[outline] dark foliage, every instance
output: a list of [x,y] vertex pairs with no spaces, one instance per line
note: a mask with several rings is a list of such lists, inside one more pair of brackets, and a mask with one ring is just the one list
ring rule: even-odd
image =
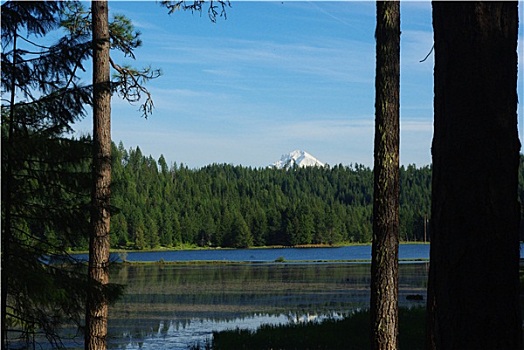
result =
[[[81,325],[87,288],[84,267],[68,257],[68,249],[73,246],[86,246],[89,223],[89,202],[91,142],[88,138],[74,139],[70,137],[71,125],[86,115],[86,107],[92,104],[92,86],[81,83],[80,74],[84,69],[83,63],[91,57],[92,47],[89,26],[89,14],[78,2],[46,1],[9,1],[2,4],[1,10],[2,40],[2,74],[1,78],[2,98],[2,299],[2,345],[5,349],[11,341],[20,341],[30,347],[44,338],[54,347],[61,347],[61,340],[58,334],[61,325],[67,322]],[[135,36],[124,35],[133,28],[119,16],[112,24],[114,46],[121,50],[129,38],[130,50],[140,44]],[[122,289],[118,286],[111,286],[102,292],[110,295],[110,300]],[[115,90],[124,85],[122,76],[118,75],[114,83]],[[135,70],[136,78],[141,82],[150,78]],[[58,32],[60,37],[54,42],[44,36]],[[61,264],[50,263],[58,259]]]
[[[163,156],[157,161],[150,156],[144,156],[139,148],[127,150],[121,145],[113,147],[113,171],[112,204],[115,208],[111,228],[112,246],[133,249],[144,249],[162,246],[169,247],[181,245],[244,247],[249,246],[280,245],[334,244],[354,242],[371,242],[371,228],[373,177],[371,169],[361,165],[347,166],[340,165],[324,168],[297,168],[285,171],[269,168],[256,168],[219,164],[214,164],[198,169],[190,169],[183,165],[168,166]],[[431,168],[427,166],[420,168],[411,165],[401,168],[401,236],[403,240],[420,241],[424,239],[424,218],[429,216]]]
[[[173,164],[169,166],[163,156],[156,160],[150,156],[143,155],[139,147],[127,150],[121,143],[113,148],[113,198],[114,214],[111,227],[112,246],[130,249],[145,249],[159,247],[173,247],[182,245],[234,247],[276,245],[290,246],[312,244],[369,243],[371,239],[373,181],[372,170],[362,165],[345,166],[341,165],[324,168],[296,168],[285,171],[269,168],[257,168],[219,164],[214,164],[198,169],[190,169],[184,165]],[[431,167],[410,165],[400,167],[400,240],[405,241],[423,241],[425,237],[429,242]],[[524,172],[521,166],[520,197],[524,201]]]
[[[82,36],[66,35],[55,43],[48,46],[37,44],[31,40],[45,35],[59,26],[62,12],[68,7],[65,2],[7,2],[2,5],[2,192],[2,345],[5,349],[9,342],[17,341],[30,347],[43,338],[54,347],[60,347],[59,327],[66,322],[80,325],[86,288],[83,267],[67,257],[67,247],[85,241],[88,220],[89,180],[88,171],[89,139],[74,140],[66,136],[71,124],[85,115],[84,105],[90,103],[91,89],[80,84],[76,72],[81,66],[81,62],[89,56],[88,45]],[[72,263],[67,267],[51,263],[56,257]]]
[[[342,349],[369,349],[371,344],[367,335],[370,321],[368,311],[359,311],[341,320],[329,320],[319,323],[311,323],[280,325],[264,325],[255,331],[237,329],[232,331],[213,332],[212,349],[216,350],[225,349],[243,349],[258,350],[279,349],[284,350],[327,349],[331,350]],[[399,309],[399,340],[401,349],[424,349],[424,326],[425,310],[421,308]]]

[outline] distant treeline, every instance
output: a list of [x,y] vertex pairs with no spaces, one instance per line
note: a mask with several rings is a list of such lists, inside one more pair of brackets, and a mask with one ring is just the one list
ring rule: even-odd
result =
[[[192,246],[215,247],[240,247],[282,245],[286,246],[316,244],[369,243],[372,237],[372,215],[373,173],[370,168],[360,165],[296,168],[285,170],[237,166],[226,164],[214,164],[198,169],[190,169],[184,165],[173,164],[169,166],[163,156],[156,160],[150,156],[143,155],[139,147],[127,151],[122,143],[113,146],[113,167],[111,237],[112,248],[143,249],[161,247]],[[431,167],[410,165],[400,169],[400,237],[402,241],[417,241],[430,240],[430,217]],[[519,199],[524,202],[524,158],[521,154],[519,177]],[[87,248],[86,240],[77,242],[75,248]]]
[[[373,173],[371,169],[362,165],[297,168],[284,170],[215,164],[198,169],[190,169],[182,164],[168,166],[163,155],[157,160],[143,154],[139,148],[126,150],[121,142],[118,146],[113,145],[113,166],[111,238],[113,248],[141,249],[187,245],[222,247],[240,247],[282,245],[334,244],[356,242],[371,242],[372,226]],[[431,167],[426,166],[419,168],[412,165],[400,169],[401,184],[400,235],[402,241],[423,241],[425,232],[424,219],[429,219],[430,199]],[[79,242],[78,247],[84,246],[86,242]]]

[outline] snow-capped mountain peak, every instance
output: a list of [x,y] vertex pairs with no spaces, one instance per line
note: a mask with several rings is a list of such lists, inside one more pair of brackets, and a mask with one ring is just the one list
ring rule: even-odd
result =
[[323,167],[325,164],[310,154],[302,150],[296,150],[290,153],[282,155],[281,159],[270,166],[279,169],[283,169],[292,168],[295,164],[299,167],[303,167],[314,166]]

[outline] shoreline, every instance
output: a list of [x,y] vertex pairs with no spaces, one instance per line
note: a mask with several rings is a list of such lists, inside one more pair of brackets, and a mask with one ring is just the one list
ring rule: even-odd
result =
[[[327,265],[331,264],[335,265],[344,264],[371,264],[371,259],[349,259],[347,260],[294,260],[272,261],[255,261],[211,260],[174,261],[165,261],[161,260],[157,261],[114,261],[113,263],[126,266],[141,265],[178,266],[201,266],[205,265],[214,266],[254,265],[253,266],[275,265],[284,267],[288,265],[311,265],[318,264]],[[420,258],[416,259],[399,259],[399,264],[412,264],[429,263],[429,259]]]
[[[134,249],[114,248],[110,249],[110,253],[140,253],[163,252],[192,251],[200,251],[205,250],[216,251],[225,250],[223,251],[232,250],[243,250],[276,249],[294,249],[329,248],[335,248],[359,246],[372,246],[371,242],[367,243],[351,243],[331,244],[313,244],[289,246],[280,245],[276,246],[257,246],[242,248],[220,247],[204,247],[187,245],[175,247],[161,247],[144,249],[140,250]],[[431,242],[409,241],[401,242],[398,245],[429,245]],[[89,250],[71,250],[68,254],[88,254]]]

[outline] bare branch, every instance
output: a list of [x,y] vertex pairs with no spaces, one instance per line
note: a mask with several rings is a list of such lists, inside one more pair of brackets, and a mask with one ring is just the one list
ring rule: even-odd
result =
[[158,69],[151,69],[151,67],[144,68],[140,71],[127,66],[121,66],[117,64],[110,58],[110,65],[117,71],[116,78],[116,82],[114,82],[114,89],[126,100],[131,103],[139,102],[145,94],[145,101],[140,106],[139,110],[146,119],[151,114],[154,107],[153,99],[149,90],[145,87],[145,83],[150,80],[157,78],[161,75],[161,71]]
[[[196,0],[192,2],[188,2],[184,0],[178,0],[174,1],[168,0],[170,1],[161,1],[161,6],[167,7],[169,15],[173,13],[180,10],[186,11],[188,10],[192,12],[198,12],[202,13],[205,2],[204,0]],[[208,15],[210,20],[216,24],[217,16],[224,17],[224,19],[227,19],[226,7],[231,7],[231,4],[229,0],[211,0],[209,2]]]
[[426,61],[433,51],[434,49],[434,44],[431,49],[425,58],[418,62],[422,63]]

